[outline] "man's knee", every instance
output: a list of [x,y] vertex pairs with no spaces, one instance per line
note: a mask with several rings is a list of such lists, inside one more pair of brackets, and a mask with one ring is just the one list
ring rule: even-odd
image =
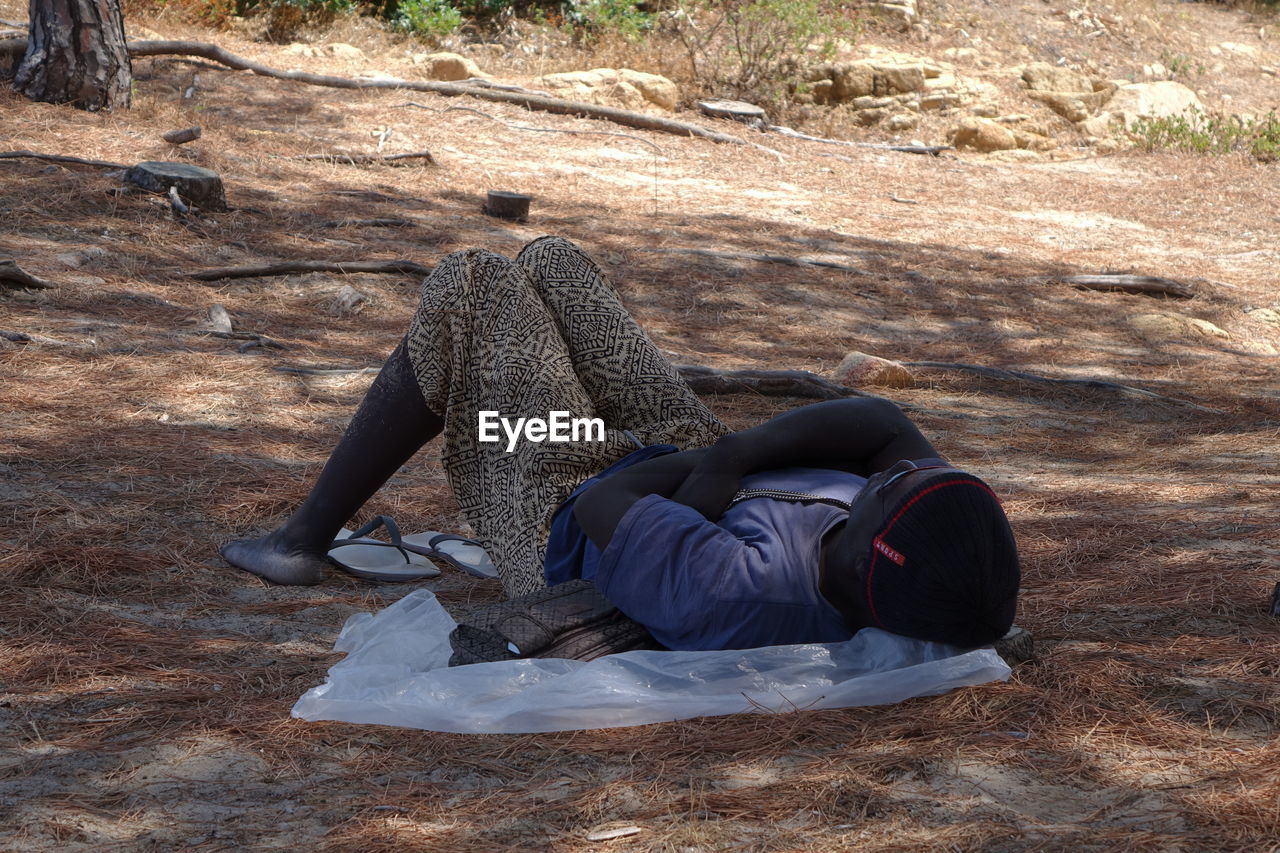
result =
[[528,243],[517,256],[516,262],[527,270],[546,270],[569,261],[577,263],[590,257],[578,246],[564,237],[548,235],[536,239]]
[[506,257],[484,249],[471,249],[452,253],[441,259],[422,286],[424,301],[463,304],[466,295],[481,300],[498,291],[510,288],[513,275],[518,272],[519,267]]

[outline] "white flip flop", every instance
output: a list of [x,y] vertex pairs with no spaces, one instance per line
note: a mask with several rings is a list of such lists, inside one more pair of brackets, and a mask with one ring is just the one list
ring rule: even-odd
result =
[[498,572],[490,557],[479,542],[456,534],[429,531],[402,537],[401,541],[404,548],[416,554],[442,561],[464,573],[475,577],[489,579],[498,578]]
[[[426,558],[403,547],[399,530],[392,519],[378,515],[374,520],[354,532],[344,527],[329,548],[328,557],[342,571],[357,577],[373,580],[399,582],[428,579],[440,576],[441,571]],[[364,536],[379,527],[385,527],[392,541],[385,542]]]

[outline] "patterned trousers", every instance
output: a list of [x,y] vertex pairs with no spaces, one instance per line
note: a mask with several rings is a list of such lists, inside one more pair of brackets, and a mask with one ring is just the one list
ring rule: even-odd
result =
[[[599,267],[573,243],[558,237],[543,237],[527,245],[514,261],[483,250],[460,251],[444,258],[425,281],[407,339],[409,357],[427,406],[444,420],[442,462],[462,512],[496,564],[507,596],[523,594],[545,586],[542,569],[550,521],[557,508],[577,485],[638,447],[632,435],[642,444],[671,443],[683,449],[707,446],[728,431],[687,386],[623,306]],[[480,411],[494,411],[507,418],[547,418],[552,411],[568,412],[571,418],[600,418],[605,424],[604,440],[557,443],[522,440],[508,453],[505,432],[497,443],[479,441]]]

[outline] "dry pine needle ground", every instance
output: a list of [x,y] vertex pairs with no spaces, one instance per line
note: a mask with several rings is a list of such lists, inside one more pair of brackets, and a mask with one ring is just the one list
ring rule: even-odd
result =
[[[17,850],[136,849],[587,850],[1272,849],[1280,832],[1280,748],[1275,740],[1280,629],[1262,610],[1276,573],[1277,416],[1274,363],[1280,332],[1245,309],[1276,306],[1272,215],[1280,206],[1275,170],[1242,160],[1133,155],[1028,166],[857,152],[835,161],[804,142],[778,141],[784,157],[641,133],[663,152],[625,140],[523,133],[470,114],[404,110],[394,93],[344,94],[204,70],[198,102],[183,102],[189,67],[140,61],[136,110],[93,116],[0,94],[0,134],[8,146],[121,161],[182,157],[222,172],[234,211],[187,225],[102,172],[19,161],[0,163],[1,253],[59,285],[53,291],[0,293],[0,328],[44,335],[67,344],[0,344],[0,679],[0,847]],[[296,377],[275,366],[375,367],[396,342],[415,303],[412,277],[311,275],[197,284],[183,274],[202,267],[295,259],[408,258],[425,264],[473,244],[511,253],[538,233],[564,233],[601,259],[632,309],[673,358],[716,366],[828,370],[851,348],[905,360],[957,361],[1124,382],[1215,408],[1221,415],[1084,391],[928,370],[914,388],[893,392],[949,457],[988,478],[1004,496],[1026,560],[1021,623],[1037,636],[1043,659],[1017,669],[1011,681],[883,708],[697,720],[638,728],[528,736],[475,737],[289,720],[288,707],[333,664],[332,641],[346,617],[387,605],[406,590],[334,576],[315,589],[266,588],[216,558],[220,541],[269,527],[301,499],[370,377]],[[461,522],[430,448],[366,507],[422,529],[457,529]],[[1120,269],[1208,282],[1189,304],[1075,290],[1057,276]],[[287,155],[371,148],[369,129],[393,125],[400,150],[432,150],[439,166],[386,169],[289,161]],[[646,246],[817,256],[859,268],[859,273],[635,250]],[[288,349],[237,351],[241,342],[192,334],[212,302],[226,305],[239,330],[267,335]],[[1144,336],[1129,322],[1135,314],[1173,312],[1213,322],[1231,337]],[[483,192],[497,187],[535,195],[534,221],[515,227],[479,215]],[[742,427],[802,401],[732,396],[709,401],[730,424]],[[495,599],[498,587],[446,574],[433,586],[450,608]],[[598,125],[488,105],[503,120],[580,130]],[[202,141],[175,152],[158,133],[195,122],[206,128]],[[336,293],[348,283],[368,297],[358,312],[333,312]],[[604,843],[585,840],[591,830],[635,825],[640,833]],[[409,221],[400,228],[334,222],[391,217]]]

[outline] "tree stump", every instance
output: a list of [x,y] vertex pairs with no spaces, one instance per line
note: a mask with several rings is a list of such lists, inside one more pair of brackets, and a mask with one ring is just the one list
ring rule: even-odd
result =
[[482,210],[488,215],[521,223],[527,221],[531,196],[505,191],[488,191],[486,204]]
[[696,106],[702,113],[711,117],[728,119],[741,122],[756,127],[762,127],[768,124],[766,112],[759,106],[745,102],[726,99],[715,99],[696,102]]
[[44,0],[30,3],[30,26],[26,52],[14,75],[14,88],[30,99],[58,104],[69,103],[89,111],[129,106],[132,77],[119,0]]
[[205,211],[223,211],[227,209],[222,181],[218,174],[210,170],[184,163],[156,161],[148,161],[137,164],[126,171],[124,180],[151,192],[167,194],[170,187],[175,187],[181,198]]

